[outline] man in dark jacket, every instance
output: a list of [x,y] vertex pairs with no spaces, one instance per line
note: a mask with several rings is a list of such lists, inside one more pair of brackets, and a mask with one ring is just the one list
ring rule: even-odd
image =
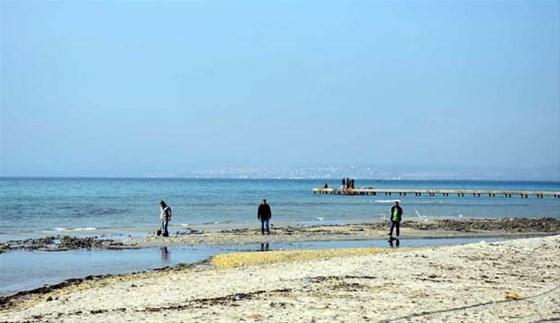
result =
[[391,225],[389,235],[391,240],[393,239],[392,235],[394,227],[395,229],[396,227],[396,236],[398,237],[400,233],[400,222],[402,217],[402,213],[403,213],[402,209],[399,205],[399,201],[395,201],[395,202],[391,209],[390,219],[391,221]]
[[263,199],[263,202],[259,205],[257,214],[257,218],[261,221],[261,231],[264,236],[265,232],[265,225],[267,234],[270,234],[269,223],[270,220],[272,215],[271,214],[271,209],[269,205],[267,203],[266,199]]

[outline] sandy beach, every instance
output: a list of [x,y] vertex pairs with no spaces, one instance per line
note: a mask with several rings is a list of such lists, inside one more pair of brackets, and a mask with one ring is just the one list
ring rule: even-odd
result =
[[160,271],[79,280],[34,293],[24,293],[1,300],[0,321],[13,322],[36,321],[93,322],[182,321],[197,322],[260,321],[275,322],[298,321],[351,322],[370,321],[403,322],[407,321],[496,322],[543,322],[560,320],[560,235],[547,237],[523,239],[492,243],[479,243],[461,246],[408,249],[344,249],[317,251],[294,251],[293,257],[286,251],[221,255],[216,257],[209,263],[174,268]]

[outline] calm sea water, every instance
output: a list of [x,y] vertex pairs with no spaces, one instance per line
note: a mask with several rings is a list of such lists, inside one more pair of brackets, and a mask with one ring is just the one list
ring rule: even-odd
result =
[[[159,202],[162,198],[173,208],[174,214],[171,225],[171,232],[183,230],[187,227],[208,230],[226,228],[256,226],[256,209],[262,198],[267,198],[272,208],[274,225],[294,224],[345,223],[384,221],[393,200],[399,198],[403,207],[405,219],[435,218],[530,217],[560,217],[560,199],[531,197],[527,199],[496,197],[424,197],[346,196],[314,195],[310,189],[324,185],[324,180],[253,180],[213,179],[112,179],[0,178],[0,241],[17,238],[59,233],[99,235],[142,235],[155,230],[159,224]],[[560,191],[560,182],[502,182],[480,181],[409,181],[357,180],[357,187],[410,188],[518,189],[527,190]],[[328,181],[331,187],[339,187],[339,181]]]

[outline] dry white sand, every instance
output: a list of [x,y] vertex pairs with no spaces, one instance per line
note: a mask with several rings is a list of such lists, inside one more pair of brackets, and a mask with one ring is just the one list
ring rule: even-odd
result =
[[538,322],[560,320],[560,236],[436,248],[406,249],[383,253],[277,263],[224,269],[206,268],[188,269],[114,277],[68,287],[19,301],[0,312],[0,321],[131,322],[219,322],[246,321],[291,322],[431,321],[436,322]]

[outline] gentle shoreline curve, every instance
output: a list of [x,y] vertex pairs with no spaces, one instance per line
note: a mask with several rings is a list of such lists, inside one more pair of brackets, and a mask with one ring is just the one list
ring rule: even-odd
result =
[[179,264],[172,266],[168,266],[135,272],[124,273],[120,274],[113,274],[91,275],[81,278],[74,278],[65,280],[59,283],[33,289],[29,290],[20,291],[10,295],[4,296],[0,296],[0,314],[7,309],[14,308],[28,307],[32,303],[39,301],[49,301],[56,298],[70,290],[76,291],[91,288],[98,285],[104,286],[114,281],[132,280],[136,277],[148,277],[152,275],[160,275],[165,272],[191,270],[211,267],[210,258],[205,260],[193,263],[185,264]]
[[[260,230],[247,228],[223,230],[219,232],[197,232],[193,234],[176,234],[165,238],[151,234],[146,237],[125,240],[125,243],[141,247],[150,247],[176,245],[219,245],[313,241],[364,240],[387,238],[388,227],[386,223],[375,222],[373,223],[330,225],[296,226],[274,227],[271,235],[261,235]],[[411,220],[405,221],[401,224],[401,237],[406,239],[471,238],[501,237],[505,238],[541,236],[560,234],[560,219],[550,218],[538,218],[532,219],[518,218],[510,219],[463,219],[459,220],[443,219],[424,221]]]
[[[0,321],[12,322],[33,321],[80,321],[84,322],[113,321],[255,321],[264,320],[272,322],[299,321],[369,321],[402,322],[411,320],[440,322],[445,321],[486,322],[506,321],[521,322],[559,319],[560,315],[560,235],[549,237],[431,248],[402,249],[397,252],[387,252],[329,257],[220,269],[196,266],[94,279],[21,298],[13,298],[0,309]],[[251,253],[250,257],[258,258],[264,253]]]
[[[190,245],[230,245],[291,242],[318,241],[366,240],[387,238],[387,223],[373,222],[372,223],[321,225],[304,226],[300,225],[273,227],[271,235],[261,235],[259,229],[251,228],[225,229],[217,232],[213,231],[200,231],[187,228],[188,231],[179,231],[167,237],[156,236],[153,232],[142,238],[130,238],[118,241],[104,238],[76,236],[49,236],[33,239],[7,241],[0,244],[0,253],[13,250],[65,251],[83,249],[98,250],[132,249],[139,248]],[[560,219],[552,218],[512,218],[510,219],[454,219],[406,220],[401,225],[401,238],[408,239],[469,238],[522,238],[560,234]]]

